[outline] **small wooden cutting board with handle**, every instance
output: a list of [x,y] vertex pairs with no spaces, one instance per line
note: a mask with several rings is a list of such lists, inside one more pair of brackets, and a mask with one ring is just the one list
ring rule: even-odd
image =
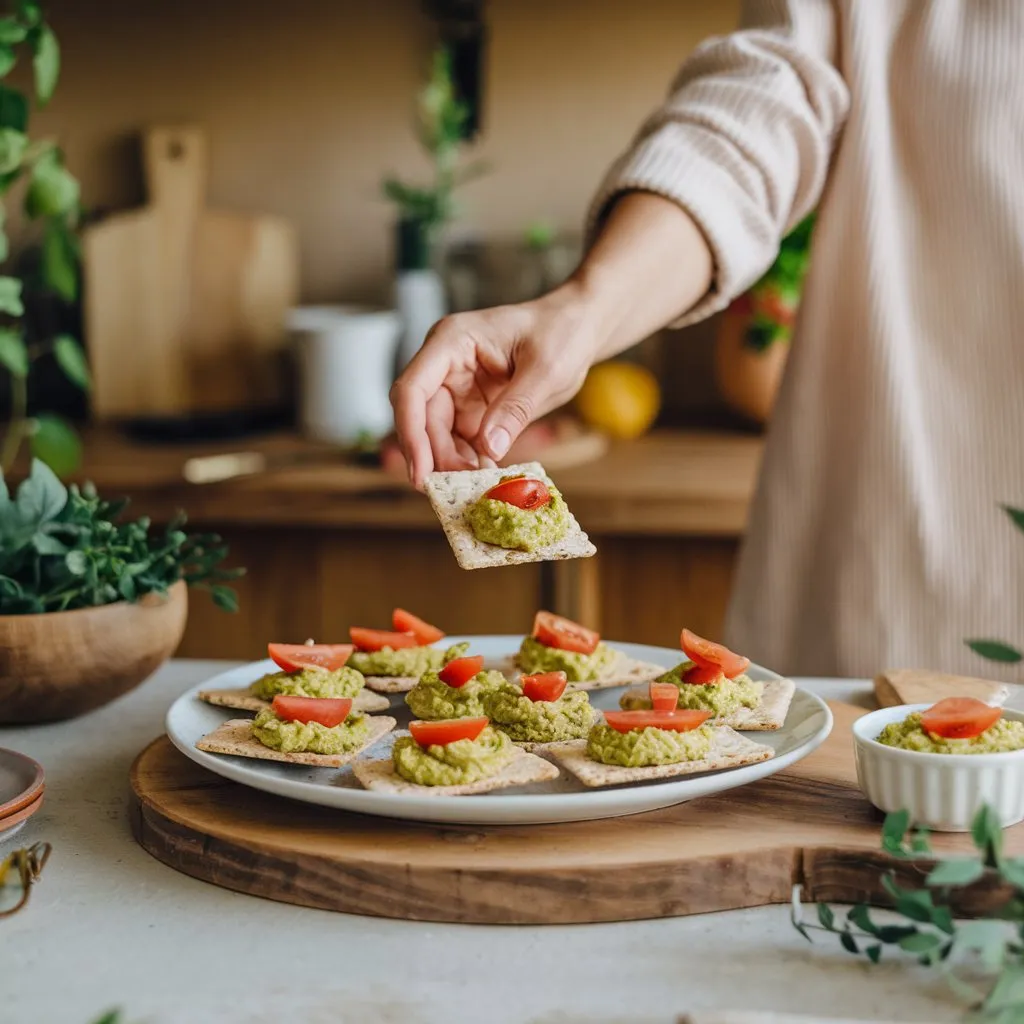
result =
[[949,697],[970,697],[995,705],[1003,705],[1009,697],[1012,689],[1006,684],[978,678],[952,675],[927,670],[901,669],[883,672],[873,680],[875,696],[880,706],[891,707],[906,704],[934,703]]
[[286,312],[298,299],[298,262],[296,232],[287,221],[273,216],[204,209],[208,145],[201,128],[187,126],[149,128],[143,135],[144,170],[150,203],[141,209],[119,213],[87,228],[83,234],[85,332],[94,374],[93,413],[98,419],[148,414],[172,415],[279,405],[285,384],[281,368]]

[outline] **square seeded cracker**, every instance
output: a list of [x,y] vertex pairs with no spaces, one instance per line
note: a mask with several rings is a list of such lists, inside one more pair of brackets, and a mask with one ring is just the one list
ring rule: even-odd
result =
[[591,557],[596,553],[596,548],[569,511],[570,526],[566,535],[556,542],[534,551],[506,549],[479,541],[473,533],[465,517],[466,509],[505,476],[524,475],[544,480],[549,486],[554,483],[537,461],[508,467],[433,473],[428,476],[425,483],[426,493],[448,539],[460,567],[467,570],[525,563]]
[[409,782],[396,773],[392,760],[366,760],[358,762],[353,766],[353,772],[365,788],[380,792],[434,796],[456,796],[481,794],[500,789],[527,785],[556,779],[559,774],[557,767],[542,758],[518,749],[516,755],[498,774],[469,784],[450,786],[426,786]]
[[[795,691],[795,684],[789,679],[763,680],[761,703],[754,709],[743,707],[728,715],[710,719],[710,724],[727,726],[738,731],[776,731],[784,726],[790,704]],[[649,695],[646,687],[639,687],[626,692],[620,700],[620,707],[628,708],[631,696],[647,699]]]
[[[651,681],[667,671],[664,666],[635,660],[616,650],[616,660],[606,668],[605,673],[596,679],[568,683],[568,689],[589,691],[624,686],[637,686]],[[514,658],[517,673],[522,675],[517,654]]]
[[[271,706],[269,702],[265,701],[251,694],[248,688],[231,688],[198,691],[197,697],[209,704],[237,710],[257,712]],[[370,713],[390,709],[390,702],[386,697],[363,690],[353,700],[353,710]]]
[[574,775],[587,787],[599,787],[649,781],[738,767],[774,758],[775,751],[772,747],[756,743],[725,726],[715,727],[711,748],[707,756],[700,760],[645,767],[625,767],[602,764],[589,758],[586,753],[586,739],[548,746],[545,752]]
[[266,746],[252,736],[250,719],[228,721],[198,741],[195,747],[206,752],[320,767],[339,768],[348,764],[394,729],[397,723],[395,718],[383,717],[370,717],[370,732],[366,742],[359,748],[348,753],[331,755],[302,752],[285,753]]

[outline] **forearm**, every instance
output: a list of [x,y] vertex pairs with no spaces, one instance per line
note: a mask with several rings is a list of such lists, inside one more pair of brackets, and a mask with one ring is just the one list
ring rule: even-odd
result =
[[615,201],[583,263],[563,288],[569,301],[577,305],[595,346],[593,362],[616,355],[683,315],[709,291],[713,277],[712,254],[701,232],[689,215],[676,203],[650,192],[628,192]]

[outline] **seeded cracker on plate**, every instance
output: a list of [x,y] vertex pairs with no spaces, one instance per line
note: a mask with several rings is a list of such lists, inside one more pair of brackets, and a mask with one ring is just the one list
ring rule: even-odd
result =
[[[565,504],[564,500],[540,463],[532,462],[508,467],[433,473],[425,481],[426,492],[461,568],[472,569],[545,561],[592,557],[597,550]],[[523,484],[516,484],[507,497],[487,497],[499,484],[524,477]],[[499,543],[482,540],[480,534],[504,541]],[[534,485],[532,493],[515,493],[527,491],[526,484]]]

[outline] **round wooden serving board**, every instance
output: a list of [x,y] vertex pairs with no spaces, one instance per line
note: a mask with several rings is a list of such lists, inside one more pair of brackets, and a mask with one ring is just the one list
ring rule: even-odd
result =
[[[879,877],[890,860],[879,852],[881,816],[865,801],[855,782],[850,724],[866,709],[832,703],[836,727],[824,745],[794,768],[754,784],[670,808],[641,815],[562,825],[485,827],[428,825],[353,814],[278,798],[226,780],[187,760],[164,736],[137,757],[131,771],[133,835],[157,859],[186,874],[236,891],[320,909],[413,920],[497,924],[585,923],[666,917],[788,902],[795,882],[803,885],[803,900],[885,903]],[[968,836],[934,835],[936,851],[969,850]],[[1007,834],[1009,852],[1024,852],[1024,830],[1017,828]],[[989,904],[994,893],[978,886],[967,911]],[[920,869],[893,862],[898,870],[920,878]]]

